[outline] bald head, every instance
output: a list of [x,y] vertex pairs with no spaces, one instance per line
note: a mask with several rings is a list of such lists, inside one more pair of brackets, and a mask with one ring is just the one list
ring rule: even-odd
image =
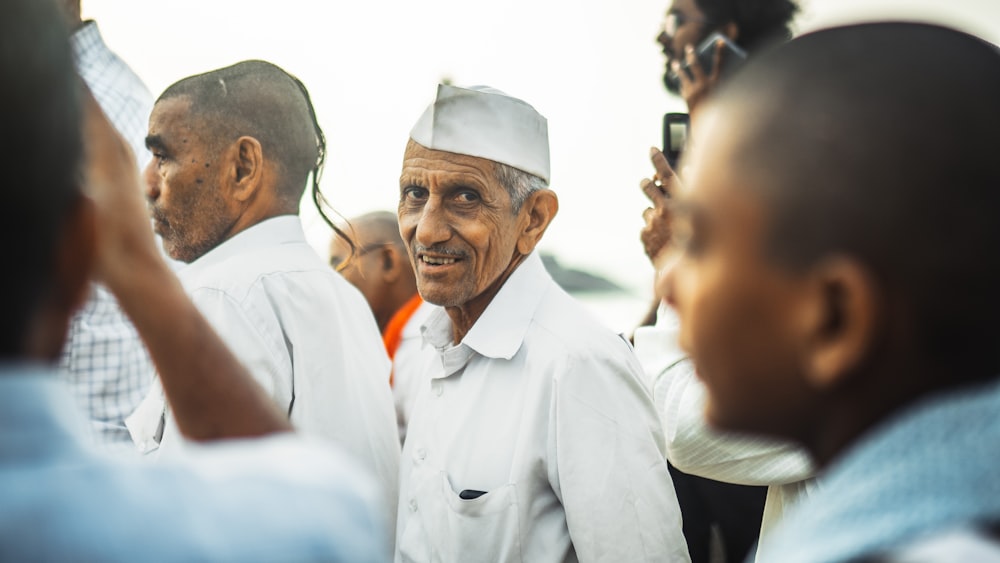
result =
[[847,254],[863,262],[884,289],[886,299],[910,311],[921,346],[938,356],[978,356],[991,370],[997,367],[1000,285],[1000,167],[996,166],[995,142],[1000,126],[1000,56],[995,47],[953,30],[921,24],[882,23],[831,29],[804,36],[753,61],[723,89],[715,110],[715,118],[740,123],[730,132],[737,146],[734,165],[747,186],[763,195],[770,219],[769,249],[776,260],[800,269],[834,253]]
[[279,166],[278,193],[297,207],[310,173],[319,174],[325,154],[325,139],[317,123],[309,95],[302,82],[277,66],[264,61],[251,60],[184,79],[166,89],[157,102],[183,96],[191,101],[191,114],[200,121],[199,128],[207,139],[221,147],[243,136],[253,137],[260,142],[264,157]]
[[375,244],[393,244],[405,251],[399,231],[398,220],[395,213],[387,211],[374,211],[355,218],[351,222],[359,244],[366,247]]
[[401,238],[396,214],[388,211],[375,211],[350,219],[350,229],[357,245],[353,257],[349,245],[339,237],[333,237],[330,247],[330,262],[346,279],[360,290],[370,305],[380,330],[384,330],[395,313],[415,296],[417,292],[414,274],[406,249]]

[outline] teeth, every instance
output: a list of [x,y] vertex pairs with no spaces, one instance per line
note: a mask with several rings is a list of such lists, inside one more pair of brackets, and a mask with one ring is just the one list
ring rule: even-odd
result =
[[435,265],[440,265],[451,264],[455,263],[456,259],[452,258],[438,258],[430,257],[425,255],[421,258],[425,263]]

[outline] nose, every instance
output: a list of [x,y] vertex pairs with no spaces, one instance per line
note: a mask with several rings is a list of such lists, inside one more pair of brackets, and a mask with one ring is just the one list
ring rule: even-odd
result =
[[666,31],[661,29],[655,39],[655,41],[665,48],[669,47],[672,41],[672,37],[666,33]]
[[160,195],[159,178],[156,172],[156,159],[152,158],[143,170],[143,179],[145,187],[145,195],[149,201],[155,201]]
[[451,236],[451,229],[445,208],[441,203],[440,198],[432,196],[427,201],[417,219],[415,235],[416,242],[422,246],[429,247],[449,240]]

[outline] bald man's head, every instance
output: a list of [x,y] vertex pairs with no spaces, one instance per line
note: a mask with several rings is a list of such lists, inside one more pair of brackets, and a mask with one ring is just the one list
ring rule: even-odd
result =
[[380,329],[384,330],[395,313],[417,294],[415,278],[406,248],[401,238],[396,214],[388,211],[375,211],[350,219],[350,227],[356,246],[353,256],[350,247],[341,237],[333,237],[330,246],[330,264],[362,292],[372,310]]
[[863,262],[884,290],[886,297],[912,313],[917,338],[927,351],[938,356],[980,356],[990,368],[997,368],[1000,302],[1000,173],[995,150],[1000,124],[1000,55],[994,46],[957,31],[922,24],[882,23],[831,29],[804,36],[757,59],[727,85],[717,102],[715,119],[739,124],[731,128],[734,162],[747,187],[762,194],[769,217],[768,251],[782,264],[801,269],[835,253],[847,254]]
[[296,78],[277,66],[264,61],[252,60],[182,79],[165,90],[157,102],[183,96],[191,100],[190,114],[200,121],[199,130],[209,140],[220,147],[242,136],[253,137],[260,142],[265,158],[279,165],[280,173],[278,193],[297,207],[310,173],[319,175],[325,155],[325,138],[316,121],[313,107],[305,86]]
[[355,218],[351,222],[356,234],[363,245],[378,244],[393,244],[404,250],[403,242],[400,235],[398,221],[396,213],[385,211],[373,211]]

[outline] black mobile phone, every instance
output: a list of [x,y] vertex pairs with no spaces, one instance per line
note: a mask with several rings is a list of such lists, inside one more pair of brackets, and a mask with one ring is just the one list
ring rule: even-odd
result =
[[[696,49],[696,57],[706,76],[710,76],[713,70],[717,43],[721,40],[723,42],[722,65],[721,74],[725,75],[731,72],[741,65],[747,58],[747,52],[720,32],[712,32]],[[687,64],[682,67],[693,78]]]
[[663,124],[663,153],[666,157],[671,167],[676,170],[678,162],[687,141],[689,125],[689,115],[686,113],[668,113],[664,115]]

